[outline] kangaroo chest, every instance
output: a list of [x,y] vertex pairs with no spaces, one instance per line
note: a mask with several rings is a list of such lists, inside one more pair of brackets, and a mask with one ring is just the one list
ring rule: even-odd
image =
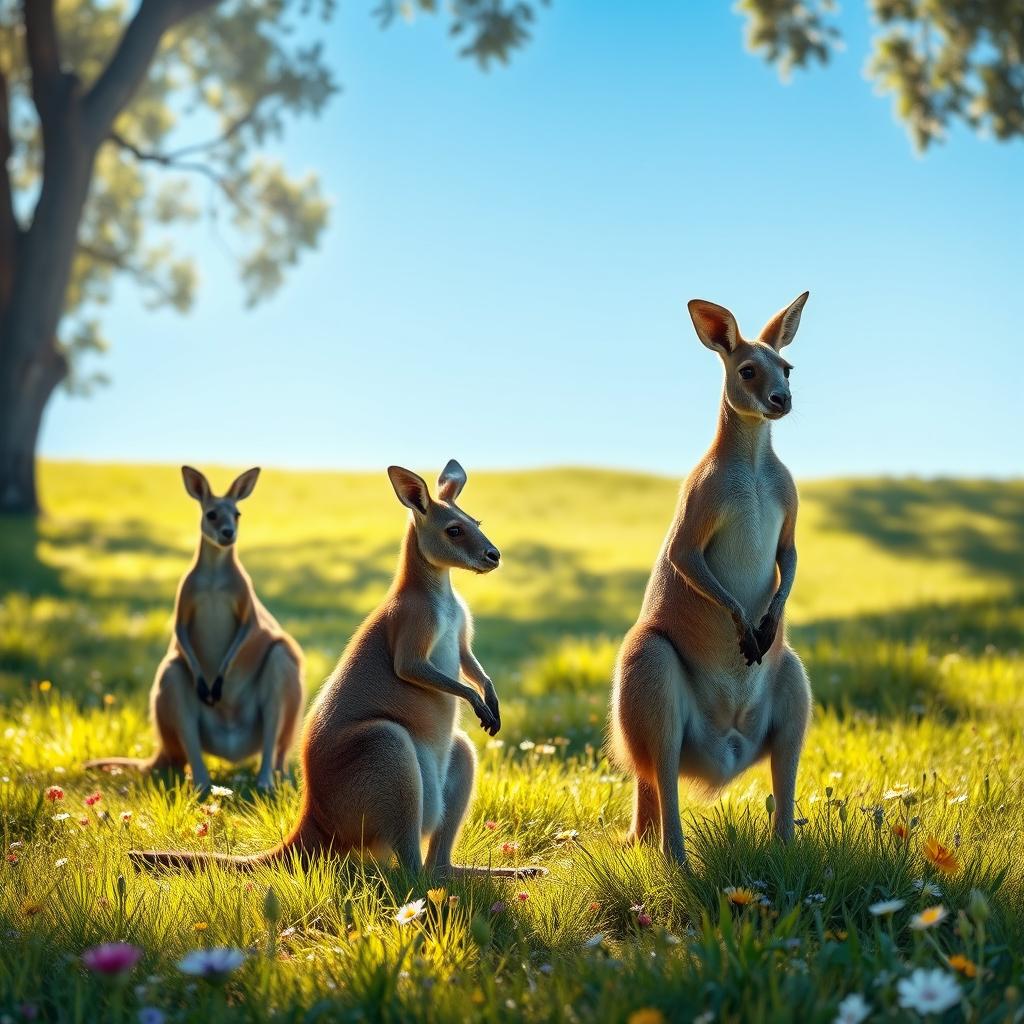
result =
[[435,668],[452,678],[458,679],[460,671],[460,636],[463,619],[461,606],[457,600],[442,600],[435,605],[435,635],[429,658]]
[[762,613],[775,583],[777,546],[784,519],[784,508],[775,488],[754,479],[738,481],[730,491],[729,502],[724,512],[721,525],[712,538],[705,552],[705,557],[712,571],[725,588],[729,590],[751,616]]
[[206,674],[212,679],[220,668],[220,664],[238,629],[237,602],[232,592],[225,587],[214,586],[198,591],[194,597],[194,609],[189,628],[189,634],[198,659]]

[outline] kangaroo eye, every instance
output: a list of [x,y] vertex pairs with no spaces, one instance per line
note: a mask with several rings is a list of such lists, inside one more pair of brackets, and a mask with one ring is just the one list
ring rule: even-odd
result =
[[449,526],[446,530],[446,532],[449,537],[456,538],[462,535],[463,532],[461,527],[455,525]]
[[791,368],[787,367],[783,368],[784,376],[787,380],[790,376]]
[[742,379],[745,380],[752,380],[755,376],[755,370],[751,367],[742,367],[739,372]]
[[216,518],[216,511],[211,510],[206,513],[206,520],[213,522]]

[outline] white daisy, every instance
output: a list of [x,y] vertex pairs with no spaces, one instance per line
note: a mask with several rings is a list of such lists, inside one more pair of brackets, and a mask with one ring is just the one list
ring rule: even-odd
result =
[[889,916],[901,910],[905,905],[905,901],[898,898],[884,900],[871,904],[868,908],[871,914],[875,916]]
[[188,954],[179,961],[177,966],[182,973],[193,976],[214,979],[223,977],[231,973],[241,966],[245,959],[245,954],[239,949],[223,947],[212,947],[212,948],[196,950]]
[[871,1014],[870,1006],[859,993],[851,993],[838,1006],[834,1024],[860,1024]]
[[942,890],[935,882],[922,879],[917,879],[912,884],[914,890],[918,893],[933,898],[941,898],[942,894]]
[[921,1015],[941,1013],[954,1006],[961,1001],[961,991],[960,986],[953,975],[940,969],[932,969],[916,968],[910,976],[899,981],[897,987],[900,1006],[905,1009],[913,1010]]
[[211,796],[222,798],[227,798],[233,796],[233,790],[230,788],[217,785],[213,785],[210,790]]
[[419,899],[406,904],[400,907],[393,919],[401,925],[405,925],[415,920],[424,913],[425,903],[425,899]]

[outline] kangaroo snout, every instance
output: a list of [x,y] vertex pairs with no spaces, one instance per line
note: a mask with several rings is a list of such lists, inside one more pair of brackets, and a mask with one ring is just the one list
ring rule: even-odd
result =
[[769,403],[773,410],[782,413],[788,412],[791,408],[792,403],[791,397],[788,393],[779,391],[772,391],[768,397]]
[[498,565],[500,561],[500,553],[496,548],[492,547],[485,550],[484,555],[485,560],[494,566]]
[[227,527],[220,529],[219,533],[220,539],[225,543],[229,543],[233,541],[235,537],[235,529]]

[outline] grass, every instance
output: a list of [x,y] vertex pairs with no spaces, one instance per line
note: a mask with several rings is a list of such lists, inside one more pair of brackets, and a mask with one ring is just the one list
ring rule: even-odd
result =
[[[756,768],[708,804],[684,797],[684,823],[696,869],[686,877],[650,849],[623,847],[631,789],[601,753],[608,685],[617,640],[630,624],[674,504],[676,483],[648,476],[573,470],[472,475],[463,501],[503,551],[505,567],[494,576],[457,580],[477,617],[477,650],[504,700],[502,744],[482,742],[477,793],[457,852],[474,861],[545,863],[552,875],[538,883],[458,882],[429,897],[430,880],[356,861],[262,869],[252,875],[136,876],[124,854],[134,844],[253,851],[274,842],[291,823],[299,795],[293,783],[267,798],[255,793],[252,767],[213,763],[215,781],[234,790],[211,807],[174,780],[85,776],[78,767],[89,756],[150,751],[145,693],[167,642],[174,588],[194,544],[197,514],[171,468],[48,464],[42,474],[49,515],[38,524],[5,521],[0,535],[0,813],[6,862],[0,863],[0,1020],[136,1021],[141,1008],[157,1008],[171,1021],[694,1021],[832,1021],[844,995],[861,992],[880,1021],[917,1016],[899,1005],[899,985],[917,967],[948,969],[958,953],[978,966],[973,978],[957,972],[962,998],[945,1020],[1004,1021],[1024,1019],[1024,861],[1021,857],[1024,744],[1024,483],[858,479],[803,485],[797,586],[789,607],[791,639],[808,666],[818,703],[798,782],[799,838],[785,849],[769,841],[768,771]],[[311,694],[390,579],[404,517],[383,474],[266,473],[245,508],[239,549],[264,600],[307,650]],[[88,972],[78,959],[84,949],[114,939],[141,946],[144,958],[121,983]],[[187,951],[228,945],[248,952],[243,966],[218,982],[188,977],[176,967]],[[924,857],[930,837],[955,852],[956,870],[944,874]],[[912,916],[933,903],[948,908],[947,919],[927,931],[910,927]],[[404,927],[393,920],[398,906],[424,898],[424,914]],[[887,897],[906,901],[893,917],[875,917],[868,906]],[[728,887],[749,891],[751,903],[729,902]],[[49,785],[63,787],[62,801],[43,798]]]

